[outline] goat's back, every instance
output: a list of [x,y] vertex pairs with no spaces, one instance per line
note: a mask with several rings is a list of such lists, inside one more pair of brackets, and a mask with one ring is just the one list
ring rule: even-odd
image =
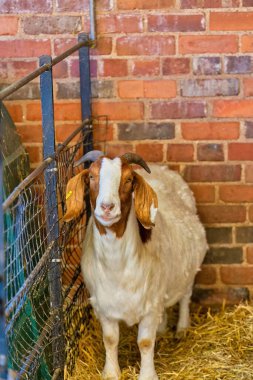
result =
[[206,252],[207,247],[205,231],[197,215],[195,200],[193,195],[189,187],[179,174],[169,169],[165,166],[150,164],[151,174],[146,173],[143,169],[138,171],[152,187],[156,191],[158,198],[158,209],[155,226],[152,232],[152,238],[150,242],[147,246],[147,250],[158,257],[159,262],[161,263],[159,270],[161,271],[159,275],[167,279],[167,284],[168,306],[176,303],[192,285],[195,276],[200,267]]

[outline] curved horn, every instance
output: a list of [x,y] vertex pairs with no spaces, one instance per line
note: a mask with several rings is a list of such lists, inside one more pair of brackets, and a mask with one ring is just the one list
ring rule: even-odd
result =
[[89,152],[82,156],[79,160],[74,163],[74,168],[82,163],[89,161],[91,161],[93,162],[100,158],[100,157],[105,155],[104,154],[102,151],[97,150],[93,150]]
[[151,173],[151,171],[145,161],[138,155],[134,153],[126,153],[121,156],[121,159],[123,159],[127,161],[127,163],[132,164],[132,163],[137,164],[144,168],[148,173]]

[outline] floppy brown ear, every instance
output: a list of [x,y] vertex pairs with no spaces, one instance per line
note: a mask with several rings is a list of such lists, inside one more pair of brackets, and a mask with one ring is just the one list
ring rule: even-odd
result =
[[136,173],[134,173],[135,180],[134,187],[134,200],[135,210],[137,218],[144,228],[149,229],[154,226],[155,218],[158,206],[158,200],[157,196],[155,192],[152,188],[143,178],[143,177]]
[[69,180],[67,184],[66,191],[66,208],[67,210],[63,217],[63,220],[67,222],[71,221],[72,219],[77,217],[81,212],[83,210],[84,204],[85,180],[84,182],[83,177],[88,175],[89,170],[88,169],[84,169],[78,174]]

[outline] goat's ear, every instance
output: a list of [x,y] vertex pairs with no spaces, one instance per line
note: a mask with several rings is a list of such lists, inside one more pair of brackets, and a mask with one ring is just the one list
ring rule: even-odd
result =
[[134,172],[134,200],[135,210],[137,218],[144,228],[148,229],[152,228],[155,224],[155,219],[158,206],[158,200],[157,195],[150,185],[144,180],[142,176]]
[[84,169],[78,174],[69,180],[67,184],[66,191],[66,212],[63,217],[64,221],[68,222],[75,218],[80,214],[83,209],[84,205],[85,182],[83,178],[83,177],[87,177],[89,170],[90,169]]

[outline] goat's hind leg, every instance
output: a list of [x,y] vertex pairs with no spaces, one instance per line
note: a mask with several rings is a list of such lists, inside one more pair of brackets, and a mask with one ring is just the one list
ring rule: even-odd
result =
[[177,335],[179,338],[190,325],[190,307],[189,309],[191,299],[192,291],[192,285],[187,291],[180,301],[179,304],[179,319],[177,325]]
[[118,380],[121,374],[120,369],[118,362],[118,353],[119,331],[119,326],[118,322],[104,318],[100,318],[101,323],[103,332],[103,340],[105,348],[106,353],[106,357],[105,364],[102,376],[106,380]]

